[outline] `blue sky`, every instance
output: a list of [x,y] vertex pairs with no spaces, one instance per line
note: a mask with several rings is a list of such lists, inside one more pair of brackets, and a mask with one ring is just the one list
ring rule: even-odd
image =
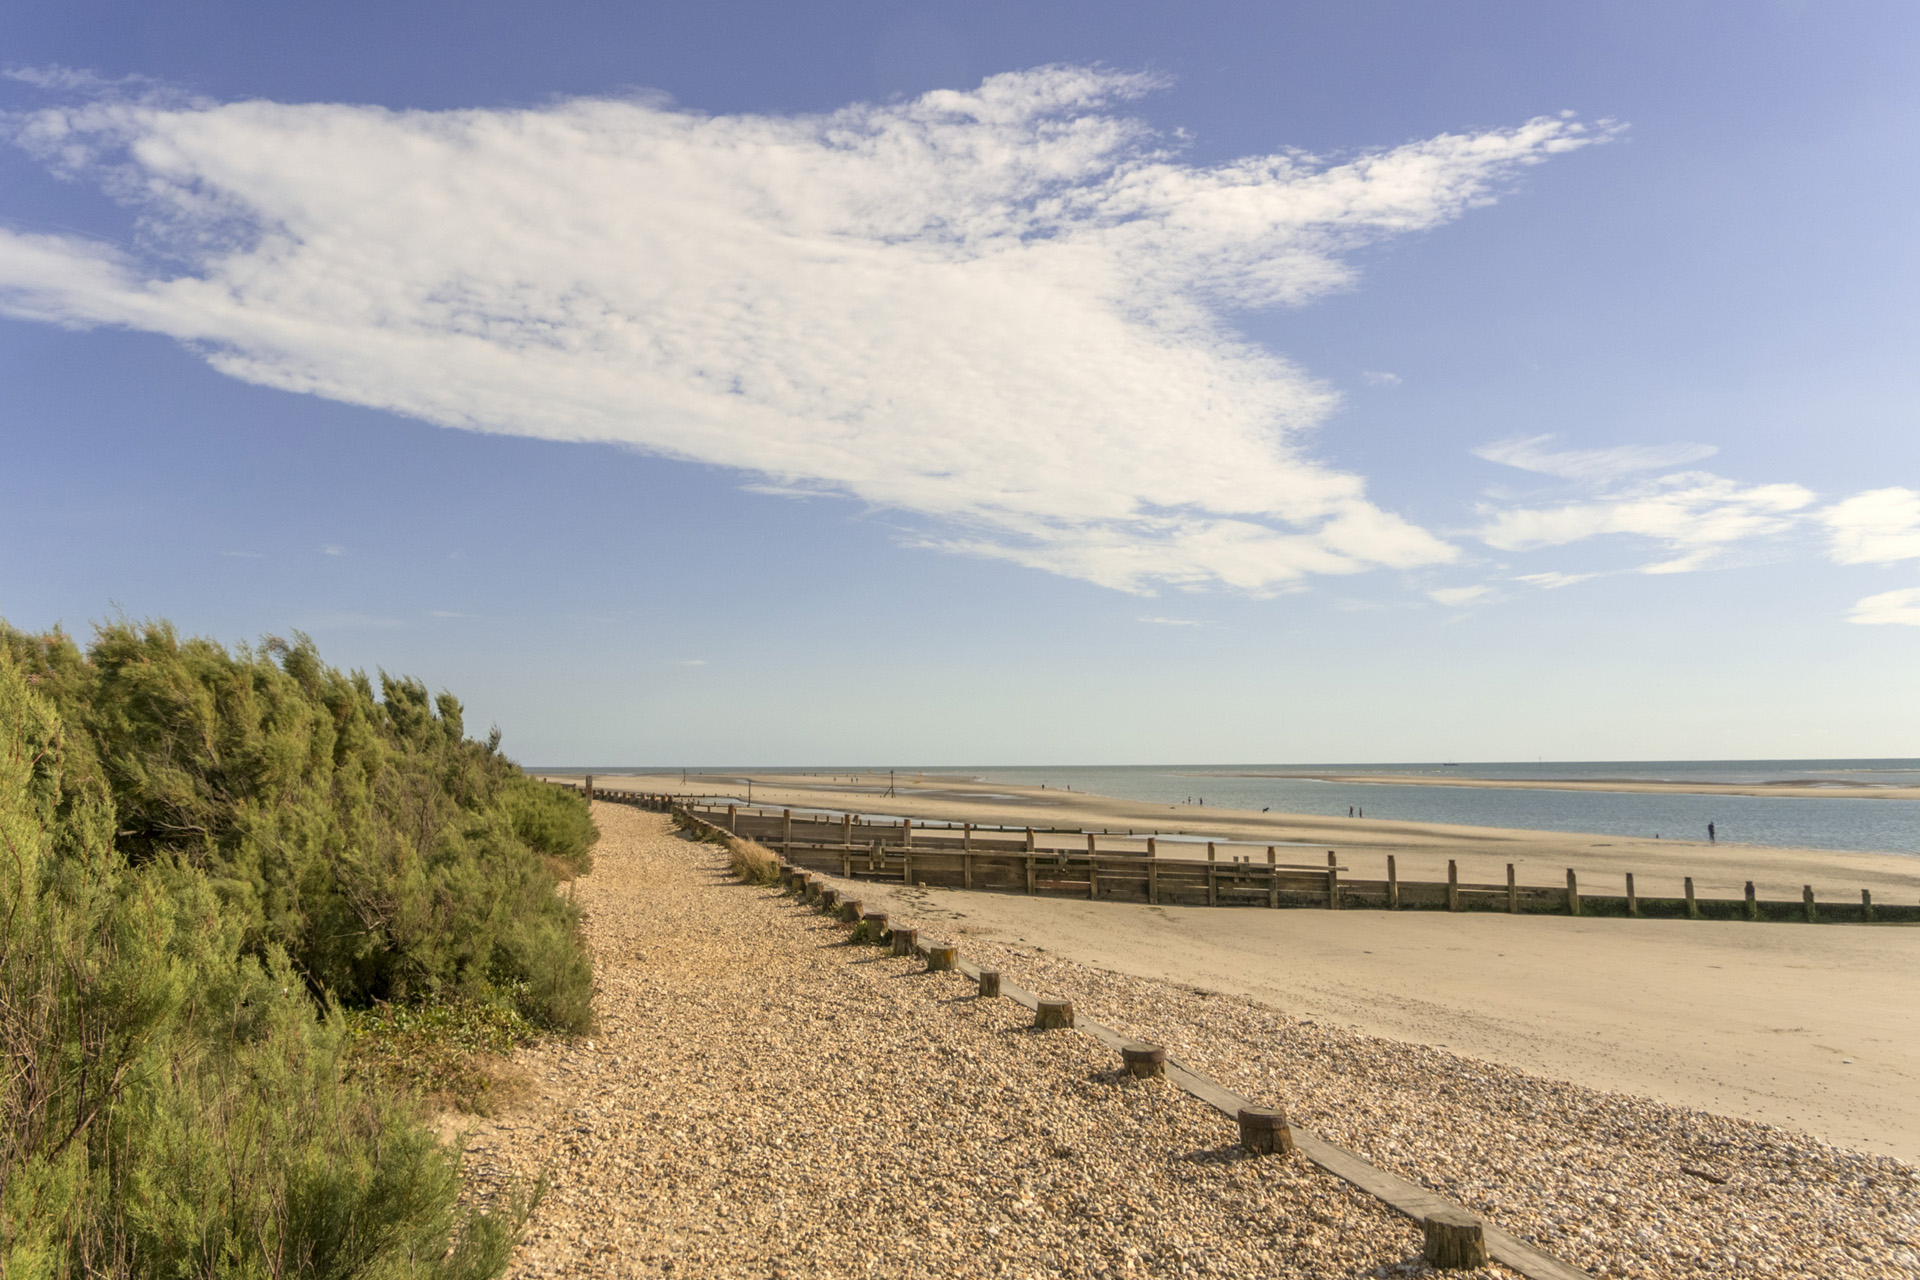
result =
[[1920,617],[1920,361],[1915,361],[1920,12],[1904,4],[749,5],[77,5],[0,7],[0,615],[29,628],[152,615],[228,641],[305,629],[335,663],[411,672],[455,691],[528,762],[959,763],[1920,755],[1912,667]]

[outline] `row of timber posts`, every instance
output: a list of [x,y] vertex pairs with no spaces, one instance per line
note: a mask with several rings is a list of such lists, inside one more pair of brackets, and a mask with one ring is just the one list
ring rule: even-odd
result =
[[[1870,889],[1860,891],[1860,907],[1821,908],[1811,885],[1803,886],[1799,902],[1759,902],[1754,882],[1746,881],[1741,901],[1713,900],[1715,918],[1798,920],[1810,923],[1839,918],[1871,923],[1920,921],[1920,907],[1875,905]],[[621,791],[596,786],[593,775],[584,775],[578,789],[589,801],[631,804],[666,814],[679,810],[693,817],[695,807],[679,796]],[[886,856],[882,840],[875,838],[867,849],[864,868],[855,869],[854,856],[855,814],[841,814],[839,845],[833,846],[843,877],[881,874]],[[1066,868],[1067,851],[1039,851],[1034,828],[1024,829],[1024,890],[1029,894],[1048,892],[1039,881],[1038,864],[1049,856]],[[1445,911],[1467,911],[1465,896],[1469,887],[1484,898],[1498,886],[1461,886],[1457,860],[1449,859],[1445,886],[1427,885],[1423,891],[1442,890]],[[959,826],[961,862],[959,887],[975,889],[975,856],[1000,857],[990,848],[983,853],[975,843],[977,829],[970,821]],[[1323,907],[1337,910],[1350,903],[1335,851],[1329,851],[1324,876]],[[1169,861],[1160,857],[1157,838],[1148,836],[1144,860],[1146,901],[1162,902],[1161,870]],[[908,817],[898,823],[902,881],[909,886],[917,882],[915,823]],[[1697,920],[1707,918],[1691,876],[1683,878],[1683,897],[1657,913]],[[1520,887],[1514,863],[1507,863],[1502,907],[1509,914],[1523,914],[1523,893],[1532,895],[1536,905],[1543,890]],[[789,861],[816,841],[795,841],[793,810],[780,810],[777,842],[782,859]],[[1614,904],[1611,914],[1644,917],[1647,913],[1634,873],[1626,872],[1624,898],[1600,899]],[[1205,902],[1220,905],[1221,868],[1218,842],[1208,841],[1204,876]],[[1596,913],[1583,894],[1576,870],[1568,867],[1563,901],[1565,914],[1578,917]],[[1096,833],[1087,832],[1087,898],[1100,897],[1102,870]],[[1384,906],[1389,910],[1403,909],[1402,888],[1394,853],[1386,855]],[[1267,907],[1281,907],[1276,846],[1268,845],[1266,862],[1272,869],[1265,894]],[[725,806],[725,831],[742,838],[740,806]],[[1291,863],[1291,875],[1307,875],[1306,868]],[[1190,860],[1174,859],[1172,866],[1193,866]],[[1227,868],[1252,860],[1236,856]],[[1241,878],[1234,883],[1243,892],[1250,887]],[[1380,881],[1370,894],[1378,903]]]

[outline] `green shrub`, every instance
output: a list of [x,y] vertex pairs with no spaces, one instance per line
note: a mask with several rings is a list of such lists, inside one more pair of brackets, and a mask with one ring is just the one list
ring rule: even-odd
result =
[[[169,797],[131,824],[116,823],[108,784],[142,757],[99,750],[37,692],[9,645],[0,646],[0,1045],[9,1066],[0,1083],[0,1275],[16,1277],[240,1277],[401,1275],[476,1280],[499,1274],[530,1205],[522,1198],[483,1216],[458,1206],[457,1153],[436,1142],[406,1102],[341,1080],[339,1018],[322,1022],[291,959],[207,866],[220,860],[173,855],[156,832],[202,836],[235,822],[215,788],[196,795],[164,761],[146,760],[151,793]],[[84,689],[93,676],[58,646],[34,683]],[[188,777],[245,776],[231,757]],[[191,814],[208,819],[200,833],[156,825]],[[137,858],[114,849],[116,838],[133,841]]]
[[0,624],[0,639],[68,728],[73,794],[92,806],[110,805],[114,848],[130,867],[177,865],[202,873],[241,930],[240,950],[257,957],[283,950],[313,995],[349,1006],[440,999],[508,999],[529,1021],[546,1028],[578,1032],[590,1026],[591,975],[572,902],[556,892],[558,870],[584,871],[595,831],[582,798],[532,781],[498,751],[498,732],[483,743],[465,739],[460,702],[415,680],[381,676],[378,697],[368,676],[327,668],[305,636],[230,651],[213,641],[180,638],[168,623],[117,623],[101,628],[84,654],[64,633],[28,636]]

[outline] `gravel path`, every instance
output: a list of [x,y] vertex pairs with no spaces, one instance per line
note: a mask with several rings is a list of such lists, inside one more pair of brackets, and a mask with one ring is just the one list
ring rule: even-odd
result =
[[[551,1188],[514,1260],[513,1276],[828,1277],[1305,1277],[1425,1275],[1416,1225],[1299,1160],[1243,1157],[1231,1124],[1165,1083],[1118,1078],[1112,1056],[1082,1035],[1030,1031],[1026,1012],[1007,1000],[977,1000],[968,980],[845,942],[843,928],[773,892],[732,883],[715,848],[682,841],[660,816],[602,803],[595,873],[576,884],[598,968],[600,1031],[594,1040],[533,1047],[515,1056],[535,1084],[520,1110],[474,1128],[466,1168],[479,1187],[548,1171]],[[1496,1267],[1463,1275],[1512,1278]]]

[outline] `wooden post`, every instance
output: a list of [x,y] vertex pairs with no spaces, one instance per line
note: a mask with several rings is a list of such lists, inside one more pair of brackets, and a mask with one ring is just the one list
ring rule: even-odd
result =
[[1275,862],[1275,851],[1273,846],[1268,847],[1268,860],[1269,864],[1267,894],[1267,904],[1270,909],[1278,909],[1279,872]]
[[1863,888],[1861,892],[1862,914],[1864,922],[1874,922],[1876,917],[1870,890]]
[[1075,1021],[1073,1005],[1069,1000],[1038,1000],[1034,1028],[1043,1030],[1060,1029],[1072,1029]]
[[1686,907],[1686,916],[1690,919],[1699,919],[1700,915],[1696,899],[1693,878],[1689,876],[1684,878],[1684,891]]
[[1217,905],[1217,865],[1209,860],[1206,871],[1207,905],[1211,907]]
[[901,842],[903,849],[911,846],[912,832],[912,823],[910,818],[903,818],[901,823],[902,833]]
[[860,900],[848,898],[843,898],[841,905],[841,920],[846,923],[858,923],[864,915],[864,903]]
[[[1096,854],[1089,853],[1089,897],[1091,901],[1097,899],[1099,882],[1099,868]],[[1089,836],[1090,844],[1093,837]]]
[[1638,904],[1634,873],[1626,872],[1625,877],[1627,908],[1630,917],[1636,917],[1640,914]]
[[1327,885],[1327,907],[1331,910],[1339,910],[1339,898],[1340,894],[1339,873],[1335,856],[1333,851],[1328,851]]
[[972,848],[972,841],[973,825],[970,821],[963,824],[963,852],[971,852]]
[[1148,837],[1146,842],[1147,846],[1147,857],[1151,859],[1157,857],[1157,841],[1155,837]]
[[974,870],[975,856],[970,850],[962,852],[963,864],[963,887],[971,891],[974,887]]
[[818,904],[823,910],[837,914],[840,895],[838,889],[828,888],[823,888],[819,894],[818,899]]
[[1134,1078],[1142,1079],[1153,1078],[1164,1078],[1164,1067],[1166,1051],[1163,1047],[1142,1042],[1129,1042],[1122,1045],[1121,1054],[1125,1071]]
[[945,942],[929,942],[926,947],[927,971],[931,972],[946,971],[953,971],[957,964],[958,954],[956,945]]
[[843,813],[843,838],[842,843],[850,848],[852,844],[852,836],[853,816],[849,813]]
[[784,809],[783,814],[782,841],[783,846],[782,851],[784,857],[791,857],[792,835],[792,814],[790,809]]
[[1803,890],[1803,905],[1805,921],[1812,924],[1816,921],[1814,892],[1811,885],[1804,885]]
[[730,833],[738,836],[737,806],[730,803],[727,807],[727,826]]
[[868,927],[870,940],[877,943],[887,941],[889,919],[886,913],[872,912],[864,912],[859,921]]
[[1397,910],[1400,904],[1396,862],[1395,855],[1388,854],[1387,860],[1388,909]]
[[584,780],[584,790],[585,798],[590,804],[594,799],[594,794],[593,775],[587,774]]
[[1095,833],[1089,832],[1086,834],[1087,842],[1087,851],[1090,856],[1097,853]]
[[980,970],[978,982],[978,996],[984,998],[998,998],[1001,993],[1001,984],[1000,973],[996,970]]
[[1423,1218],[1424,1240],[1423,1259],[1435,1269],[1477,1269],[1488,1265],[1489,1258],[1480,1221],[1464,1210],[1446,1209]]
[[1568,868],[1566,873],[1567,881],[1567,906],[1570,915],[1578,917],[1581,913],[1581,908],[1576,874],[1573,868]]
[[1459,911],[1459,895],[1457,861],[1453,859],[1448,859],[1448,880],[1446,894],[1447,910],[1451,912]]
[[1283,1110],[1276,1108],[1242,1108],[1237,1113],[1241,1144],[1248,1153],[1258,1155],[1284,1155],[1294,1149],[1294,1141]]
[[1518,914],[1518,900],[1515,865],[1511,863],[1506,865],[1508,913],[1513,914]]
[[1207,859],[1210,863],[1216,861],[1216,851],[1215,842],[1207,841]]
[[840,851],[841,872],[842,878],[852,879],[851,855],[852,851],[850,844],[843,844]]
[[891,931],[892,951],[893,956],[911,956],[915,953],[918,943],[918,928],[896,928]]
[[[1035,857],[1030,853],[1025,858],[1025,878],[1027,894],[1032,895],[1037,892],[1036,881]],[[1029,830],[1029,842],[1032,838],[1032,834]],[[1032,848],[1031,842],[1028,849]]]
[[1025,850],[1030,853],[1034,851],[1036,846],[1035,834],[1033,828],[1029,826],[1025,830]]
[[1749,881],[1745,883],[1744,895],[1745,899],[1745,916],[1748,921],[1757,921],[1759,917],[1754,882]]
[[1148,897],[1150,905],[1158,902],[1157,882],[1157,860],[1149,860],[1148,873]]

